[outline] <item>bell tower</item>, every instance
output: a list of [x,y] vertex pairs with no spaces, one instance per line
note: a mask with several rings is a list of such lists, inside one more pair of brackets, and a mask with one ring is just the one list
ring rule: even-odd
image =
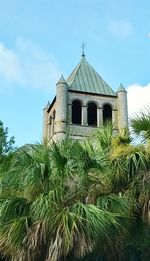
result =
[[56,95],[51,104],[48,104],[44,109],[43,134],[43,139],[58,141],[58,139],[64,139],[68,134],[72,139],[83,140],[92,135],[95,131],[98,128],[108,121],[112,123],[114,127],[114,130],[121,132],[129,127],[128,126],[127,92],[121,83],[116,93],[111,88],[93,68],[88,62],[85,57],[84,50],[84,43],[82,46],[82,52],[81,59],[66,81],[62,75],[56,86]]

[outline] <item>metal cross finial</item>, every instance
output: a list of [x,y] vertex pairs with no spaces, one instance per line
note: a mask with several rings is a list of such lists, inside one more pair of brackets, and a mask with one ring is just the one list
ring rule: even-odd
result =
[[85,55],[84,50],[85,49],[86,43],[82,42],[82,47],[81,45],[82,51],[82,57],[86,56]]

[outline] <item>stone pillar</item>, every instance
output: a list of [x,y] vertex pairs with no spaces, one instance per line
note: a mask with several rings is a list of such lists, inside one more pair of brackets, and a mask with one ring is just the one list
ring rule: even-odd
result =
[[52,117],[51,130],[51,138],[54,134],[54,118]]
[[47,123],[47,140],[49,141],[52,135],[52,129],[51,131],[52,123],[52,116],[50,116]]
[[117,121],[118,123],[117,116],[117,109],[113,109],[112,112],[112,124],[115,129],[117,128]]
[[52,132],[54,136],[55,130],[55,119],[56,113],[54,109],[52,119]]
[[81,124],[85,126],[87,126],[87,106],[83,105],[82,107],[81,120],[82,118]]
[[57,84],[56,102],[56,125],[55,123],[56,128],[55,129],[56,139],[64,139],[66,137],[67,125],[67,84],[65,80],[62,76],[58,83]]
[[48,134],[47,136],[48,132],[48,109],[50,105],[49,101],[45,107],[44,106],[43,113],[43,142],[47,140],[48,136],[47,138]]
[[71,124],[72,122],[72,104],[68,104],[68,124]]
[[97,127],[100,127],[103,123],[103,114],[101,106],[100,108],[97,108]]
[[117,95],[118,111],[118,128],[121,133],[123,131],[121,130],[128,129],[128,114],[127,97],[127,93],[125,89],[122,85],[122,83],[117,91]]
[[103,123],[103,117],[102,108],[97,108],[97,127],[100,127]]

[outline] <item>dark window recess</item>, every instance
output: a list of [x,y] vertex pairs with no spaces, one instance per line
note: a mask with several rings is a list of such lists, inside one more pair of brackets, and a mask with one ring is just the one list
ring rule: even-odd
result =
[[95,103],[92,102],[88,104],[88,112],[87,110],[88,118],[88,125],[95,126],[97,126],[97,107]]
[[53,114],[53,119],[55,119],[56,115],[56,111],[54,109]]
[[111,122],[112,122],[112,109],[110,105],[104,105],[103,108],[103,121],[104,123]]
[[72,107],[72,123],[75,124],[81,124],[81,102],[77,100],[75,100],[74,102],[73,100]]

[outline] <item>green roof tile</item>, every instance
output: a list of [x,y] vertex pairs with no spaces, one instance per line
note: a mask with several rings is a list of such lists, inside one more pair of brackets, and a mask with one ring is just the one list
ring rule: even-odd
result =
[[116,96],[116,94],[111,88],[100,76],[91,66],[86,60],[84,56],[82,56],[82,58],[80,62],[75,68],[71,74],[66,81],[68,85],[68,89],[76,91],[92,93],[110,96]]

